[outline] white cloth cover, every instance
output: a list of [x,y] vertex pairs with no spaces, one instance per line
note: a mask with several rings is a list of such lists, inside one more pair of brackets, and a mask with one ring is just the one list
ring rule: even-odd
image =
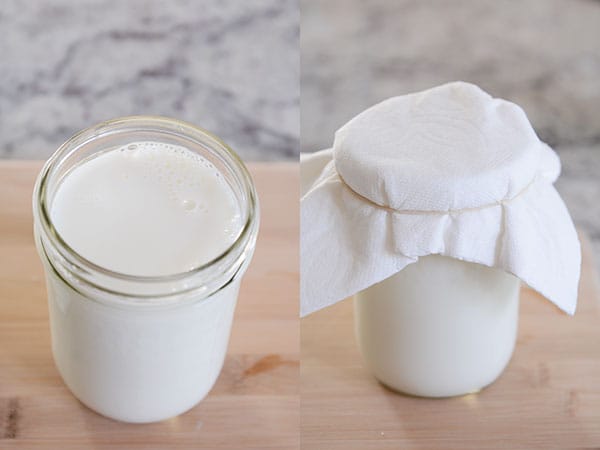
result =
[[511,102],[493,98],[476,86],[462,82],[454,82],[418,93],[388,99],[362,112],[337,131],[332,149],[301,155],[302,194],[301,203],[301,316],[306,315],[337,302],[389,277],[425,255],[438,254],[501,269],[516,276],[568,314],[575,312],[581,259],[579,241],[568,211],[553,185],[560,172],[560,162],[553,150],[539,140],[522,109]]

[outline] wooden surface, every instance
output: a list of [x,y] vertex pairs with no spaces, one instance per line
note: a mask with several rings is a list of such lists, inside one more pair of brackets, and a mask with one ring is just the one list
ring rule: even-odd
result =
[[182,416],[156,424],[136,425],[118,423],[97,415],[79,403],[65,387],[54,365],[51,354],[43,273],[32,239],[31,193],[35,177],[41,166],[38,162],[8,162],[0,162],[0,449],[24,448],[28,449],[127,448],[293,449],[298,447],[299,408],[298,387],[299,363],[298,282],[298,174],[296,164],[250,164],[260,197],[262,213],[261,227],[255,256],[243,282],[227,357],[223,371],[214,389],[200,405]]
[[404,396],[391,392],[377,382],[364,368],[354,340],[352,301],[346,300],[301,320],[301,441],[303,449],[349,450],[354,449],[491,449],[495,448],[518,449],[581,449],[600,448],[600,290],[588,242],[583,240],[584,252],[578,311],[574,317],[567,317],[531,290],[522,289],[519,335],[515,353],[508,367],[498,381],[478,394],[449,399],[426,399]]

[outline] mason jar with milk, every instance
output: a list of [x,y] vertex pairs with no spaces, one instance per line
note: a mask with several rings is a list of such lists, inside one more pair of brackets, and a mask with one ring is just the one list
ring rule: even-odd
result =
[[33,195],[34,229],[36,244],[46,272],[53,356],[65,384],[82,403],[105,416],[125,422],[151,422],[173,417],[188,410],[205,397],[215,383],[224,361],[241,280],[253,255],[259,222],[258,200],[250,175],[238,157],[221,140],[194,126],[169,118],[140,116],[112,120],[82,131],[60,147],[44,166],[38,178]]

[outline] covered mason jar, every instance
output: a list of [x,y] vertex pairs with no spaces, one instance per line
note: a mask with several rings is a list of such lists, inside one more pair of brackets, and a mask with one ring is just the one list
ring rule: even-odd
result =
[[575,312],[581,258],[578,238],[566,207],[553,186],[561,168],[557,155],[537,137],[523,110],[513,103],[492,97],[473,84],[454,82],[418,93],[391,98],[365,110],[336,132],[333,148],[301,157],[302,188],[301,209],[301,312],[303,316],[354,295],[356,335],[366,365],[382,383],[396,390],[419,396],[444,397],[474,392],[494,381],[508,363],[515,344],[518,319],[519,283],[524,282],[568,314]]

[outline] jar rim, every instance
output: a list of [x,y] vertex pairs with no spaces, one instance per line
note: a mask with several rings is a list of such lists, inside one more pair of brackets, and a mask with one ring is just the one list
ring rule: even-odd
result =
[[[234,265],[239,254],[243,254],[249,245],[253,246],[257,233],[259,216],[258,199],[250,173],[241,159],[228,145],[215,135],[197,126],[181,120],[161,116],[145,115],[134,115],[108,120],[84,129],[66,140],[45,163],[36,181],[33,196],[34,219],[41,225],[39,231],[71,265],[70,269],[77,278],[82,279],[77,274],[93,272],[107,278],[142,284],[178,282],[199,275],[220,264],[226,264],[230,259]],[[94,140],[115,133],[129,131],[151,131],[173,135],[216,152],[225,159],[225,163],[240,183],[247,203],[247,212],[244,222],[236,239],[222,252],[207,262],[182,272],[172,274],[147,276],[122,273],[97,264],[81,255],[67,243],[55,227],[50,217],[49,210],[48,185],[55,170],[64,158],[76,152]],[[88,284],[105,292],[123,297],[146,298],[160,298],[173,294],[182,294],[195,289],[183,289],[165,294],[142,295],[138,293],[118,292],[86,280]],[[45,257],[56,270],[44,247]]]

